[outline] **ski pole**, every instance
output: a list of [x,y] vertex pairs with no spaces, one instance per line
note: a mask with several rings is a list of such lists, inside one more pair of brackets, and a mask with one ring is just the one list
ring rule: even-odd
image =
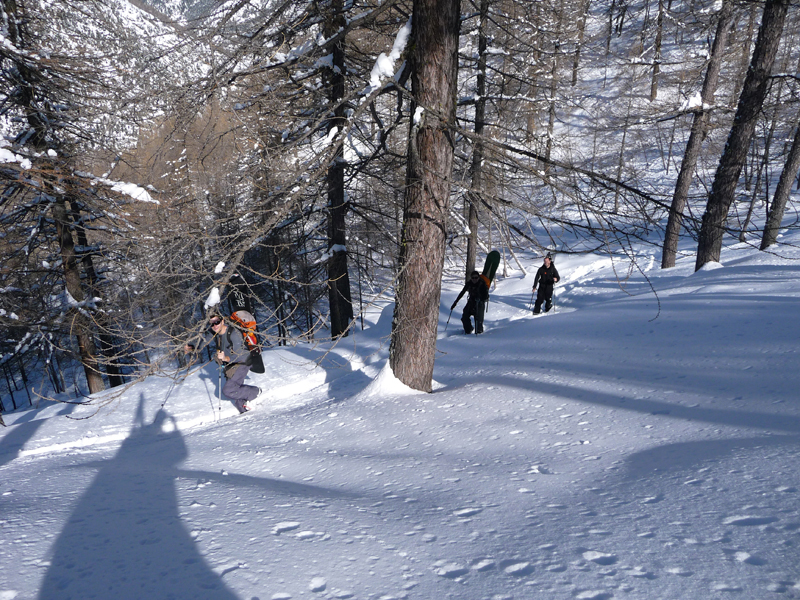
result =
[[555,284],[553,288],[553,292],[552,303],[554,315],[557,311],[556,309],[555,296]]
[[533,309],[534,291],[532,291],[531,298],[529,304],[529,310],[531,310]]
[[221,419],[221,408],[222,380],[222,372],[223,368],[220,363],[218,370],[218,415]]
[[447,324],[446,322],[445,333],[447,329],[448,324],[449,326],[450,317],[451,319],[453,309],[451,307],[450,313],[448,317]]

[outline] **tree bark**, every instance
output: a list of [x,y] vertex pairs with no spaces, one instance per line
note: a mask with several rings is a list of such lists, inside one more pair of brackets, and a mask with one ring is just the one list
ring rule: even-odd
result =
[[791,148],[774,194],[772,205],[770,209],[761,242],[760,249],[765,250],[770,246],[776,243],[778,234],[793,183],[800,169],[800,122],[799,120]]
[[455,120],[455,103],[457,88],[457,58],[460,18],[460,0],[415,0],[413,7],[412,89],[415,101],[415,110],[410,132],[399,271],[390,347],[390,365],[396,377],[405,384],[417,390],[431,392],[446,237],[446,219],[449,207],[454,148],[452,130]]
[[[102,363],[105,368],[110,387],[122,386],[125,382],[120,365],[120,357],[115,347],[113,336],[108,331],[109,319],[102,308],[95,313],[94,317],[101,350],[103,357]],[[90,295],[101,296],[98,288],[99,278],[95,269],[92,256],[89,252],[80,262],[84,269],[88,283]],[[70,201],[72,224],[80,247],[88,248],[89,243],[85,228],[80,220],[80,213],[75,202]]]
[[662,59],[661,53],[663,32],[664,4],[663,0],[658,0],[658,11],[656,29],[656,36],[654,46],[654,51],[653,68],[651,82],[650,101],[654,101],[657,97],[659,77],[660,73],[660,67]]
[[[331,333],[333,337],[347,336],[353,313],[348,267],[346,241],[346,219],[347,207],[344,188],[345,168],[342,145],[340,145],[327,171],[328,203],[329,216],[328,229],[328,283]],[[328,98],[334,113],[327,128],[329,132],[334,128],[338,128],[341,134],[345,123],[345,108],[342,102],[345,92],[345,62],[344,37],[333,47],[333,66],[326,71],[326,81],[328,88]],[[326,20],[326,37],[332,36],[344,26],[343,4],[341,0],[334,0],[331,4],[332,15]]]
[[679,237],[682,226],[682,214],[686,204],[692,179],[702,147],[708,132],[709,111],[705,108],[714,104],[714,97],[722,64],[722,60],[733,12],[732,1],[724,0],[719,13],[716,32],[701,94],[702,105],[694,115],[692,127],[678,176],[669,213],[663,246],[661,267],[665,269],[675,267]]
[[739,100],[736,115],[712,185],[700,231],[695,269],[699,269],[708,262],[718,262],[720,257],[725,223],[729,209],[734,199],[736,188],[761,108],[768,89],[769,77],[779,44],[788,8],[788,0],[767,0],[753,55]]
[[[77,264],[74,243],[70,229],[70,221],[64,197],[59,195],[53,204],[53,217],[56,225],[63,267],[66,290],[75,301],[79,303],[84,301],[85,297],[81,284],[81,276]],[[78,343],[80,359],[83,365],[90,393],[95,393],[105,390],[105,385],[100,372],[96,354],[96,349],[89,320],[81,311],[86,309],[75,310],[72,322],[75,335]]]
[[580,9],[580,14],[578,18],[578,38],[573,59],[572,74],[572,79],[571,83],[572,87],[576,86],[578,78],[578,73],[583,42],[584,41],[586,25],[590,6],[590,0],[584,0],[583,4]]

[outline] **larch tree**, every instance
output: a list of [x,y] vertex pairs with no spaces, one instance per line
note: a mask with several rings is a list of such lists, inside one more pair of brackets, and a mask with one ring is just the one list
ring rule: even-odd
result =
[[724,0],[718,16],[717,28],[701,93],[701,105],[695,109],[691,130],[676,183],[669,212],[662,252],[662,268],[671,268],[675,266],[679,238],[682,225],[683,213],[687,200],[692,180],[702,146],[707,134],[710,111],[714,104],[714,98],[733,12],[733,6],[731,0]]
[[415,0],[413,6],[411,66],[414,109],[410,132],[398,279],[389,354],[390,365],[394,374],[401,382],[415,389],[430,392],[432,384],[446,238],[447,215],[449,211],[454,148],[453,129],[455,118],[460,20],[460,0]]
[[778,183],[768,215],[761,242],[760,249],[765,250],[776,243],[777,239],[792,186],[800,169],[800,121],[799,119],[792,144]]
[[[328,291],[331,333],[333,337],[346,336],[353,317],[353,312],[347,256],[346,225],[347,204],[345,194],[345,170],[343,145],[339,145],[327,171],[328,219]],[[345,62],[345,39],[342,35],[333,46],[331,64],[324,73],[328,95],[329,107],[332,113],[328,126],[328,135],[334,135],[344,129],[345,117],[345,77],[347,69]],[[330,11],[325,20],[324,34],[329,39],[344,29],[345,19],[342,0],[332,0],[328,7]]]
[[699,271],[706,263],[719,261],[728,212],[735,196],[737,184],[746,159],[748,150],[769,85],[771,71],[778,49],[790,0],[766,0],[761,23],[750,65],[739,100],[733,124],[716,172],[703,217],[699,237],[695,269]]
[[489,15],[490,0],[480,0],[480,17],[478,39],[478,57],[476,79],[475,121],[474,129],[476,137],[473,147],[471,167],[471,188],[467,196],[468,200],[467,219],[469,231],[468,235],[465,274],[465,278],[469,278],[476,265],[478,242],[478,229],[479,225],[478,208],[481,202],[483,187],[484,144],[481,138],[484,132],[486,117],[486,89],[487,67],[488,41],[489,36],[487,30]]

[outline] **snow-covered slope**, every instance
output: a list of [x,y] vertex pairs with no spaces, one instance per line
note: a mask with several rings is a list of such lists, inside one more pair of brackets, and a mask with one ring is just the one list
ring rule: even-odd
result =
[[443,293],[435,393],[421,394],[403,387],[385,367],[392,306],[375,313],[365,329],[331,349],[300,347],[267,351],[267,374],[250,378],[270,392],[255,410],[241,417],[217,393],[217,370],[205,365],[179,382],[151,378],[88,417],[87,407],[53,406],[5,415],[9,427],[0,430],[0,598],[240,598],[579,599],[800,598],[800,409],[797,398],[800,251],[785,247],[782,258],[741,245],[726,250],[719,268],[692,273],[692,257],[671,271],[647,270],[648,282],[635,270],[619,289],[628,266],[600,257],[557,257],[561,278],[554,312],[534,319],[528,311],[536,259],[530,258],[527,278],[511,272],[493,290],[483,336],[463,335],[456,311],[444,329],[459,280],[455,274]]

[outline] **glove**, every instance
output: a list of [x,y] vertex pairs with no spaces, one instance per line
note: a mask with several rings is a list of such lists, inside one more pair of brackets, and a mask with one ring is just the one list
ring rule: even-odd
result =
[[451,311],[455,309],[457,303],[454,302],[451,306]]

